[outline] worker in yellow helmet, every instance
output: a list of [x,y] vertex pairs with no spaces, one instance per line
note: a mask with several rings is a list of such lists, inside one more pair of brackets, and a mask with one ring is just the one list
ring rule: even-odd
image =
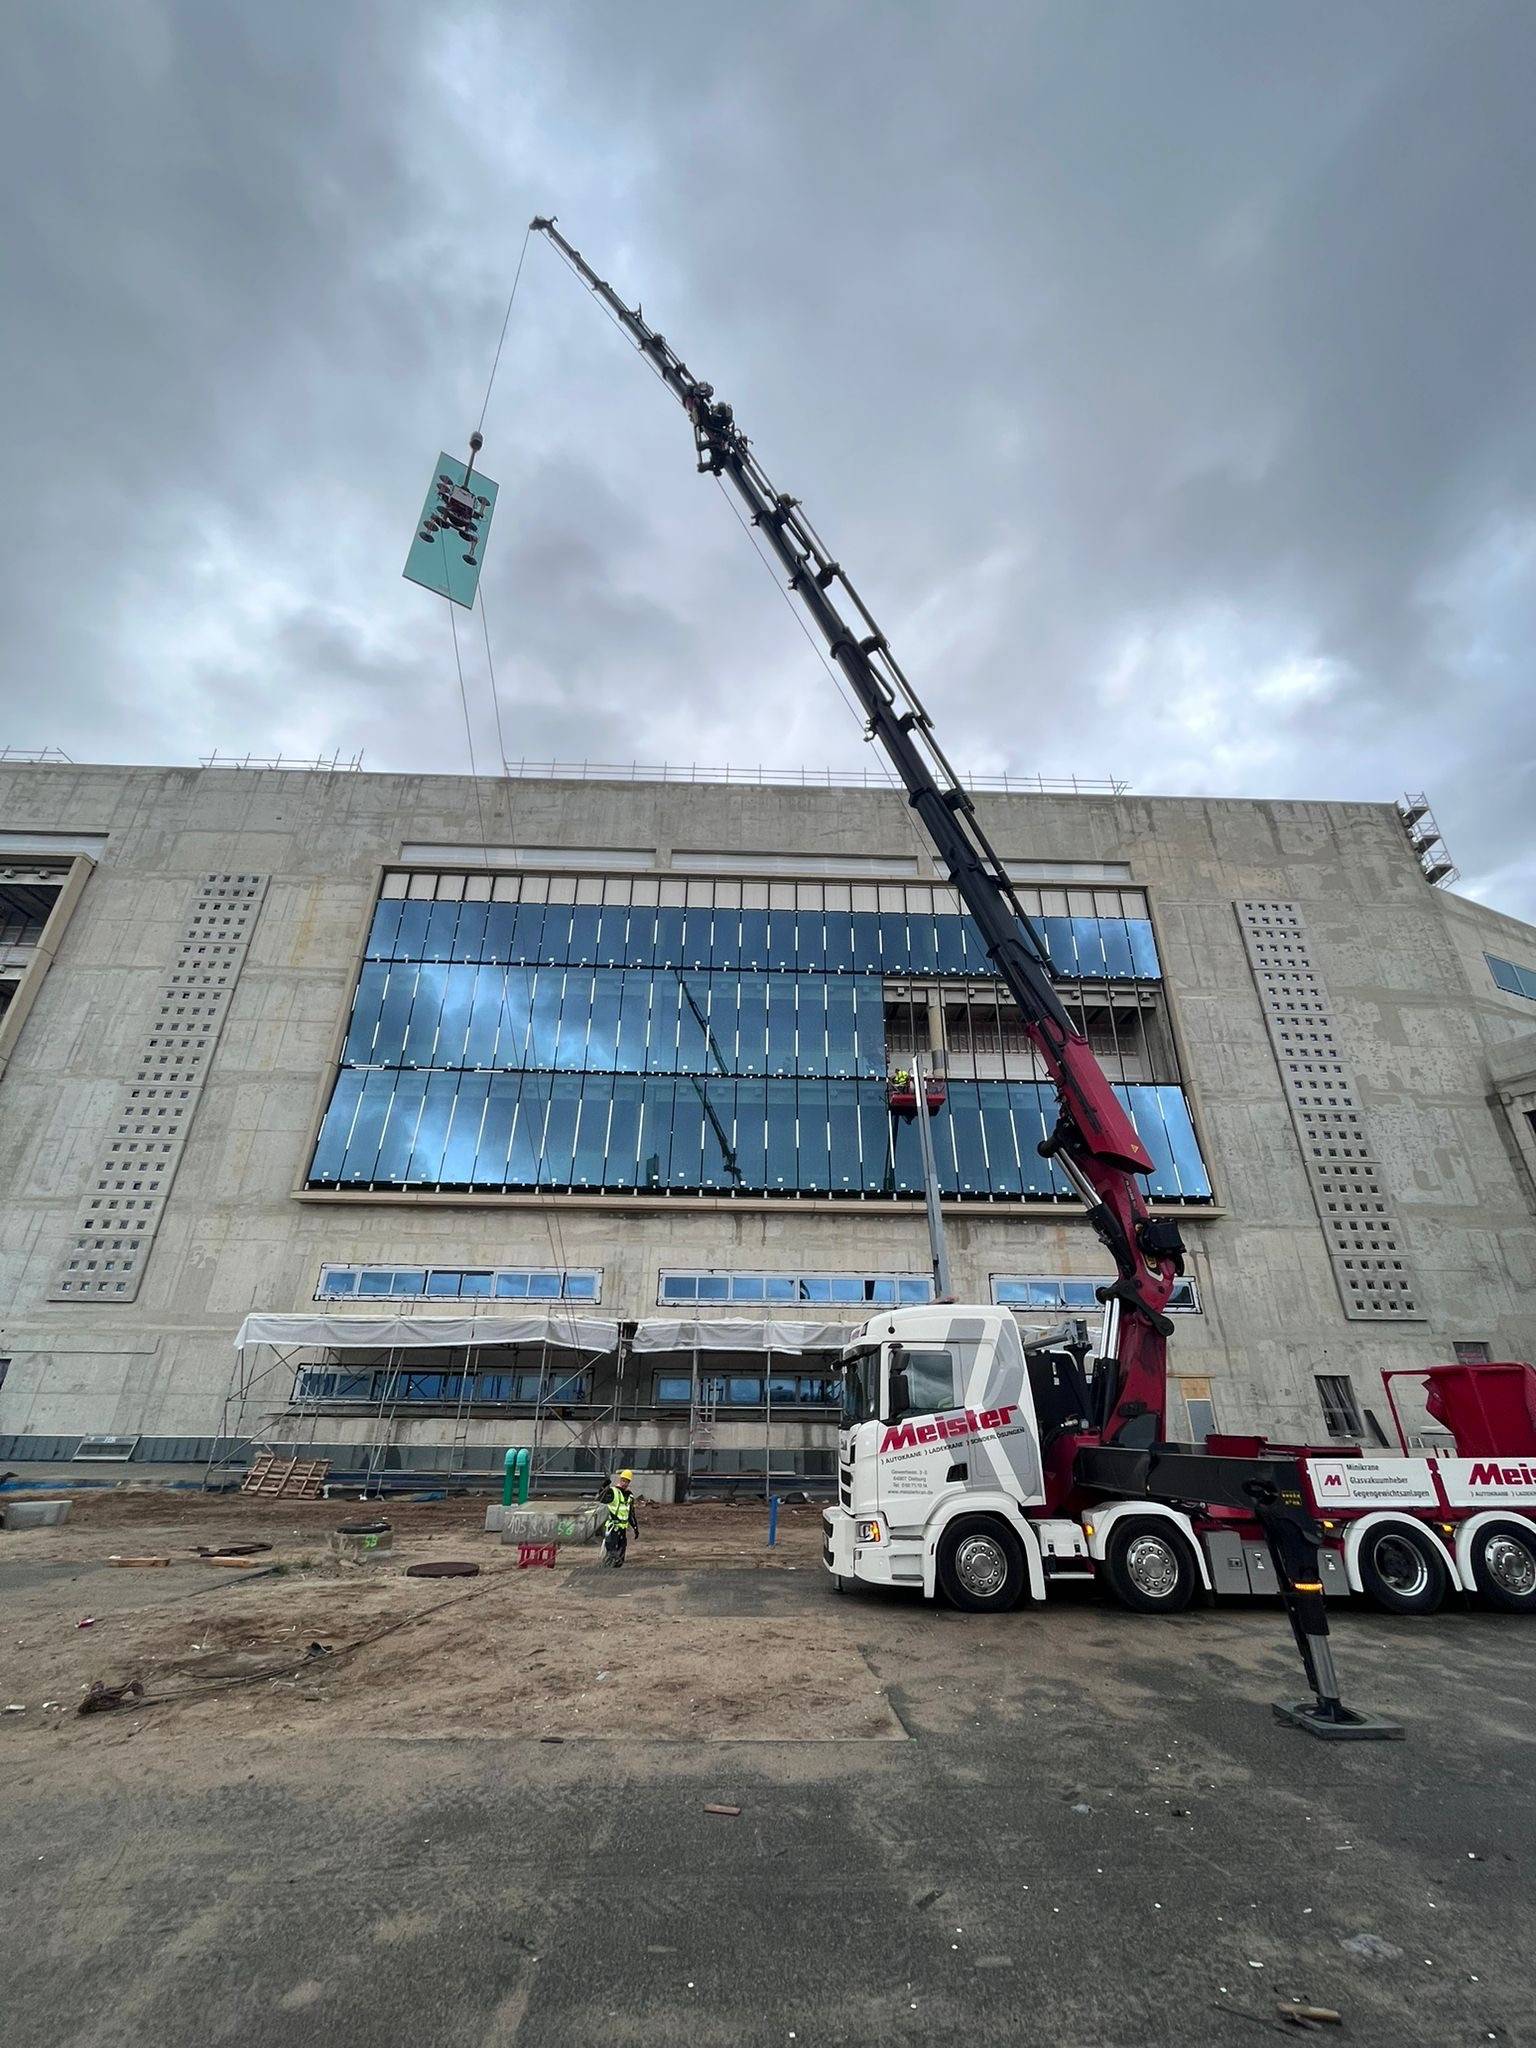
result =
[[627,1468],[620,1471],[604,1491],[606,1514],[604,1533],[604,1564],[619,1570],[624,1562],[629,1536],[638,1536],[638,1519],[632,1492],[633,1472]]

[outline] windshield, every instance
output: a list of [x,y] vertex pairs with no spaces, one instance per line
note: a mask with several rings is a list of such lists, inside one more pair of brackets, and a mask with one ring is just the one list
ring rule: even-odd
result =
[[878,1409],[879,1377],[879,1348],[871,1347],[844,1360],[842,1379],[842,1427],[849,1428],[876,1416]]

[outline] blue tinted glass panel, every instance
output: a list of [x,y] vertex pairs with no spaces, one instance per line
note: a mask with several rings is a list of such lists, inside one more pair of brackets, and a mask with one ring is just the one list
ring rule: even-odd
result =
[[856,983],[852,977],[829,980],[824,986],[826,1042],[826,1071],[833,1076],[852,1076],[858,1072],[857,1052]]
[[909,911],[907,921],[910,972],[932,975],[936,971],[939,957],[937,921],[933,915]]
[[427,1277],[426,1293],[429,1298],[449,1297],[458,1298],[460,1275],[457,1270],[444,1269],[431,1271]]
[[497,1188],[505,1185],[520,1082],[515,1075],[496,1073],[490,1077],[488,1094],[477,1151],[474,1177],[476,1186]]
[[424,901],[402,901],[398,929],[395,940],[394,957],[398,960],[419,960],[424,954],[429,916],[434,906]]
[[857,1083],[850,1080],[831,1080],[827,1086],[827,1112],[830,1150],[829,1185],[835,1191],[854,1194],[865,1191]]
[[507,986],[507,970],[502,967],[484,966],[466,971],[471,977],[470,1004],[463,1053],[464,1064],[471,1067],[487,1068],[499,1063],[498,1043],[501,1035],[502,1018]]
[[566,1274],[563,1291],[565,1298],[575,1301],[597,1301],[599,1294],[599,1276],[595,1273],[574,1272]]
[[537,942],[537,950],[530,957],[538,961],[553,964],[567,964],[572,956],[572,922],[575,911],[575,905],[550,903],[543,906]]
[[987,1156],[987,1169],[991,1191],[995,1196],[1020,1197],[1023,1185],[1017,1136],[1014,1126],[1007,1086],[983,1085],[979,1087],[981,1125]]
[[1077,974],[1090,978],[1104,978],[1107,970],[1102,935],[1099,920],[1091,917],[1075,917],[1071,919],[1077,956]]
[[919,1304],[931,1301],[933,1294],[933,1283],[927,1278],[903,1278],[898,1281],[898,1291],[900,1302],[904,1305]]
[[768,960],[768,914],[766,910],[744,909],[740,916],[740,959],[743,968],[760,971],[766,968]]
[[666,1185],[670,1154],[673,1099],[672,1081],[647,1080],[643,1085],[638,1182],[639,1187],[660,1189]]
[[796,915],[796,964],[802,972],[822,973],[826,967],[826,936],[822,912],[802,908]]
[[1073,935],[1073,921],[1067,917],[1044,916],[1034,921],[1046,946],[1052,968],[1058,976],[1073,976],[1077,970],[1076,952]]
[[702,1074],[715,1065],[709,1047],[708,1012],[710,985],[707,975],[679,975],[676,1043],[674,1057],[670,1063],[674,1071],[687,1074]]
[[691,1381],[689,1376],[657,1375],[655,1382],[655,1402],[660,1405],[688,1405],[691,1397]]
[[645,1070],[649,1029],[652,980],[648,973],[629,971],[621,975],[616,1028],[614,1063],[617,1070],[624,1073],[639,1073]]
[[708,1274],[697,1276],[695,1281],[696,1297],[700,1302],[723,1303],[730,1298],[730,1278],[724,1275]]
[[482,959],[486,925],[486,903],[465,901],[458,906],[458,916],[451,947],[451,957],[458,962],[477,963]]
[[665,907],[657,912],[655,963],[658,967],[676,968],[682,964],[683,909],[676,907]]
[[452,902],[434,903],[429,907],[423,944],[423,957],[429,961],[445,962],[452,958],[454,939],[459,917],[460,905]]
[[1523,993],[1522,981],[1519,969],[1512,962],[1490,955],[1485,955],[1494,982],[1501,990],[1518,995]]
[[908,972],[910,961],[906,916],[904,912],[881,912],[879,919],[882,970],[888,974]]
[[766,1091],[767,1150],[766,1185],[771,1189],[793,1189],[797,1184],[797,1148],[795,1091],[793,1082],[785,1080],[769,1080]]
[[342,1181],[363,1184],[371,1182],[374,1177],[379,1147],[396,1077],[393,1073],[374,1073],[366,1074],[361,1096],[349,1136],[342,1171]]
[[404,899],[387,899],[377,903],[371,923],[369,936],[365,950],[366,958],[378,961],[387,961],[392,957],[399,928],[400,916],[404,903]]
[[338,1075],[331,1099],[321,1125],[309,1179],[317,1183],[333,1182],[340,1179],[350,1130],[361,1095],[364,1075],[344,1070]]
[[823,1192],[829,1188],[831,1170],[826,1083],[802,1080],[797,1084],[797,1186],[804,1190]]
[[505,965],[513,958],[513,936],[515,928],[516,905],[496,902],[487,905],[481,958],[484,962]]
[[691,908],[683,911],[682,964],[689,969],[708,969],[711,963],[713,912],[704,908]]
[[404,1179],[411,1184],[433,1185],[441,1181],[443,1157],[457,1097],[457,1075],[438,1072],[425,1076],[425,1093],[411,1138],[410,1155],[404,1169]]
[[572,1185],[579,1188],[600,1187],[605,1184],[605,1159],[612,1083],[609,1076],[587,1076],[582,1084],[573,1147],[571,1177]]
[[949,1085],[946,1109],[934,1122],[935,1136],[944,1122],[948,1122],[953,1149],[955,1184],[961,1194],[985,1194],[991,1192],[983,1135],[978,1083],[968,1082]]
[[512,960],[521,965],[533,965],[541,958],[542,939],[545,905],[526,903],[516,906],[510,945]]
[[443,1156],[441,1179],[445,1185],[468,1186],[474,1183],[481,1128],[488,1098],[490,1076],[465,1074],[457,1077],[457,1088]]
[[972,970],[972,963],[968,957],[964,919],[957,915],[941,915],[935,920],[937,929],[937,972],[947,975],[960,975]]
[[826,993],[828,985],[824,978],[800,976],[795,978],[796,1000],[796,1049],[794,1070],[801,1075],[825,1076],[827,1068],[827,1034]]
[[613,1072],[617,1065],[620,1003],[623,977],[619,971],[603,970],[594,975],[591,1006],[584,1063],[588,1071]]
[[732,1140],[740,1179],[737,1184],[745,1190],[763,1190],[767,1185],[766,1083],[760,1079],[737,1081],[734,1088],[734,1117],[732,1127]]
[[539,1169],[539,1185],[561,1188],[572,1185],[575,1141],[582,1086],[580,1077],[572,1074],[557,1074],[551,1081],[549,1108]]
[[446,964],[427,962],[415,968],[414,988],[399,1061],[402,1066],[432,1066],[449,969]]
[[825,951],[825,966],[829,973],[850,973],[856,965],[852,913],[845,911],[828,911],[823,914],[821,922]]
[[738,1010],[736,1070],[745,1075],[763,1075],[768,1067],[768,980],[763,974],[750,974],[741,976],[737,989]]
[[568,959],[577,964],[591,964],[597,955],[599,907],[591,904],[579,904],[571,907],[571,928]]
[[716,907],[714,911],[709,964],[716,971],[736,971],[742,963],[741,940],[741,913],[738,907]]
[[856,911],[852,913],[854,964],[858,971],[878,974],[882,968],[880,918],[876,912]]
[[638,1180],[642,1097],[640,1080],[620,1075],[608,1084],[609,1122],[604,1148],[603,1185],[610,1189],[634,1189]]
[[674,1087],[667,1175],[667,1184],[681,1190],[703,1187],[704,1127],[705,1123],[702,1080],[678,1079]]
[[564,968],[540,966],[531,977],[529,1028],[525,1057],[528,1066],[541,1070],[553,1069],[556,1065]]
[[627,960],[629,908],[621,905],[606,905],[599,907],[594,956],[598,964],[607,967],[623,966]]
[[407,1026],[409,1021],[418,969],[414,963],[396,962],[390,966],[380,1002],[377,1028],[374,1039],[372,1059],[375,1064],[393,1067],[401,1064]]
[[761,1382],[755,1377],[733,1376],[727,1380],[727,1400],[734,1405],[753,1405],[761,1400]]
[[410,1177],[415,1136],[427,1088],[427,1074],[400,1074],[395,1077],[392,1098],[381,1137],[375,1177],[381,1183],[404,1184]]
[[965,954],[966,970],[971,973],[985,973],[991,971],[985,942],[976,921],[967,913],[961,919]]
[[1161,979],[1161,969],[1151,923],[1147,920],[1127,919],[1127,929],[1135,973],[1138,978],[1152,980]]
[[796,1060],[796,991],[794,979],[787,975],[772,975],[767,980],[767,1069],[770,1074],[794,1073]]
[[1127,924],[1123,919],[1099,919],[1098,924],[1101,943],[1103,948],[1107,973],[1111,979],[1130,979],[1135,977],[1136,971]]
[[342,1065],[363,1065],[372,1063],[375,1034],[390,970],[384,962],[367,962],[362,968],[354,997],[348,1031],[341,1058]]
[[[920,1142],[917,1132],[915,1116],[898,1116],[891,1113],[887,1105],[882,1103],[891,1137],[893,1189],[896,1193],[921,1192],[923,1187]],[[947,1183],[942,1163],[940,1169],[941,1186]]]
[[463,1298],[490,1298],[492,1291],[492,1273],[488,1270],[464,1271],[462,1276],[460,1293]]
[[539,1165],[543,1150],[544,1123],[547,1114],[550,1079],[549,1075],[525,1074],[519,1078],[517,1107],[513,1123],[505,1185],[526,1188],[537,1185]]
[[440,1067],[458,1067],[468,1064],[465,1055],[473,998],[480,971],[476,966],[457,964],[446,969],[441,1010],[431,1064]]
[[657,924],[658,912],[655,907],[635,906],[630,909],[625,944],[625,964],[635,967],[649,967],[654,963],[656,956]]
[[702,1107],[704,1111],[702,1185],[730,1191],[741,1187],[742,1175],[734,1138],[735,1104],[735,1082],[717,1077],[702,1081]]

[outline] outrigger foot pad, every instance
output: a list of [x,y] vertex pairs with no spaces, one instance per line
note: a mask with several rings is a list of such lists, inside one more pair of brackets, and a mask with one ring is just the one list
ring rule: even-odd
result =
[[1274,1702],[1272,1708],[1275,1718],[1284,1724],[1299,1728],[1320,1739],[1333,1741],[1404,1740],[1405,1732],[1402,1725],[1377,1716],[1356,1712],[1336,1703],[1315,1698],[1291,1703]]

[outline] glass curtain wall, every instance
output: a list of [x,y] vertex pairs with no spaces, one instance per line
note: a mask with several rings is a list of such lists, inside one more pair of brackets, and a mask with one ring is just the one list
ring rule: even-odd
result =
[[[894,1059],[945,1031],[926,1022],[957,988],[970,1008],[1000,1001],[977,931],[951,890],[920,885],[403,873],[389,876],[376,908],[335,1085],[309,1171],[310,1186],[332,1188],[874,1197],[920,1193],[918,1142],[913,1121],[891,1116],[885,1082]],[[1051,1094],[1003,1019],[969,1078],[954,1078],[933,1129],[945,1192],[974,1200],[1072,1199],[1065,1180],[1036,1151],[1051,1122]],[[1132,889],[1028,891],[1070,1003],[1112,1051],[1117,1003],[1158,1005],[1161,972],[1143,897]],[[1156,1163],[1149,1190],[1158,1200],[1206,1202],[1211,1191],[1166,1033],[1127,1028],[1116,1088]]]

